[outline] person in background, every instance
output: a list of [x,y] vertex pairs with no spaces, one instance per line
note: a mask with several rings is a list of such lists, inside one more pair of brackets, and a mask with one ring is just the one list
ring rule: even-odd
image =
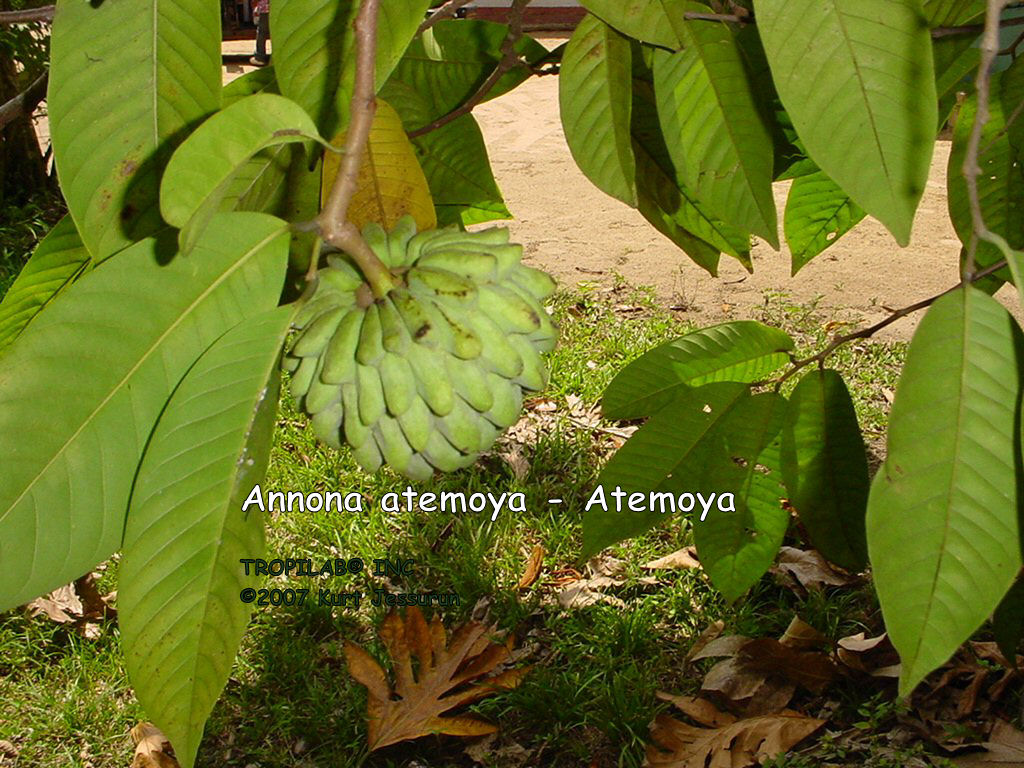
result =
[[253,0],[253,9],[255,17],[257,30],[255,52],[250,61],[253,65],[264,66],[270,61],[266,51],[266,44],[269,37],[269,0]]

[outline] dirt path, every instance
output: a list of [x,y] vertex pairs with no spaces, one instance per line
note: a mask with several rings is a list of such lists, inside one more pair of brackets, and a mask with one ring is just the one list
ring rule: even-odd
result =
[[[794,301],[807,302],[821,296],[820,306],[854,310],[868,323],[886,317],[884,306],[900,307],[942,291],[957,282],[959,244],[948,217],[945,192],[949,142],[937,142],[926,194],[918,211],[910,247],[901,250],[884,228],[871,218],[865,220],[795,277],[790,277],[790,255],[785,247],[778,253],[759,240],[753,250],[754,274],[750,276],[734,259],[723,257],[719,278],[711,278],[633,210],[596,189],[577,169],[566,146],[558,116],[556,77],[534,78],[508,94],[475,110],[487,140],[496,177],[516,221],[510,224],[515,238],[525,244],[529,261],[550,271],[566,286],[583,281],[611,282],[616,271],[632,284],[653,286],[664,301],[690,308],[686,315],[696,323],[707,324],[727,318],[750,317],[763,302],[765,290],[783,291]],[[908,338],[915,324],[909,318],[890,327],[880,338]],[[1005,287],[998,295],[1005,305],[1019,311],[1013,290]],[[781,217],[789,184],[780,182],[775,189],[778,204]]]

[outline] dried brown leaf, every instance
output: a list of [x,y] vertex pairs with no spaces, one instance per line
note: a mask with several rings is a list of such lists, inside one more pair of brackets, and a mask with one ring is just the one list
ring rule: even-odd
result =
[[808,650],[812,648],[824,648],[828,646],[829,642],[828,638],[798,617],[794,616],[779,642],[784,646],[798,650]]
[[675,552],[642,565],[641,567],[648,570],[663,569],[689,569],[700,568],[700,562],[697,556],[696,548],[692,546],[687,546]]
[[403,741],[434,734],[478,736],[496,732],[497,726],[474,717],[443,714],[496,692],[516,687],[526,669],[507,670],[492,674],[510,655],[508,645],[492,643],[493,630],[475,622],[467,623],[455,631],[450,642],[438,615],[428,625],[418,607],[407,608],[404,620],[394,611],[385,618],[379,634],[391,658],[395,682],[393,693],[383,669],[367,652],[352,643],[345,643],[345,653],[351,675],[368,690],[368,739],[370,751]]
[[777,573],[791,579],[805,590],[814,590],[829,586],[847,586],[857,583],[857,578],[840,571],[826,561],[820,553],[814,550],[802,550],[792,547],[783,546],[780,549],[776,564],[772,569],[772,573]]
[[695,653],[691,652],[690,660],[695,661],[707,658],[724,657],[728,657],[735,656],[747,643],[751,642],[751,638],[744,636],[737,635],[731,636],[718,637],[705,644],[700,650]]
[[737,718],[732,714],[720,711],[712,702],[702,698],[689,696],[678,696],[659,691],[655,695],[661,700],[670,702],[689,717],[704,726],[717,728],[726,726],[736,722]]
[[131,768],[179,768],[179,764],[174,755],[173,748],[161,730],[151,723],[143,722],[132,728],[130,733],[135,746],[135,752]]
[[693,661],[695,657],[702,653],[709,644],[720,636],[725,626],[724,621],[720,620],[716,620],[705,629],[697,639],[684,660],[688,663]]
[[740,720],[721,728],[703,728],[692,726],[664,714],[658,716],[651,728],[652,737],[658,745],[648,745],[645,766],[652,768],[749,768],[788,750],[823,726],[826,721],[788,712],[780,714],[756,717]]
[[744,709],[753,705],[753,710],[760,714],[784,709],[795,691],[795,686],[778,678],[744,668],[735,656],[720,662],[710,669],[702,682],[701,691],[712,694],[736,709]]
[[997,720],[987,741],[984,745],[987,751],[983,753],[969,755],[955,759],[956,764],[965,768],[985,768],[989,765],[993,768],[1011,768],[1017,766],[1024,766],[1024,733],[1002,720]]
[[899,657],[885,633],[874,638],[866,638],[863,632],[838,640],[836,654],[840,663],[850,669],[876,677],[899,677],[900,671]]
[[543,563],[543,559],[545,552],[544,547],[537,543],[532,550],[526,568],[517,585],[517,589],[524,589],[529,587],[535,583],[540,574]]
[[817,694],[822,693],[835,677],[836,669],[830,658],[823,653],[794,650],[771,638],[758,638],[744,645],[737,656],[740,666],[745,670],[775,675]]

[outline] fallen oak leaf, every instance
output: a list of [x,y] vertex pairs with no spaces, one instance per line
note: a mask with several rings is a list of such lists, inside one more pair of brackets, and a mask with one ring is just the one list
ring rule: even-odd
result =
[[738,720],[718,728],[705,728],[693,726],[665,714],[658,715],[651,726],[651,734],[656,744],[647,745],[645,767],[650,768],[748,768],[787,751],[822,727],[826,721],[804,716],[790,710],[776,715],[767,715]]
[[815,694],[821,694],[836,676],[836,667],[828,656],[822,653],[795,650],[771,638],[757,638],[744,645],[737,655],[740,666],[746,670],[760,672],[779,676]]
[[131,768],[180,768],[171,745],[161,730],[151,723],[147,722],[141,722],[131,729],[130,734],[135,745],[135,751]]
[[[527,670],[523,668],[490,674],[511,656],[508,645],[491,643],[493,629],[471,621],[455,631],[450,641],[438,615],[428,625],[417,606],[407,608],[404,621],[394,610],[384,619],[379,634],[391,658],[395,682],[393,692],[384,670],[365,650],[350,642],[345,643],[344,651],[352,677],[366,687],[368,695],[368,741],[370,752],[403,741],[436,734],[479,736],[497,732],[497,726],[474,717],[453,715],[443,716],[446,712],[502,690],[514,689]],[[413,670],[412,657],[417,659],[417,670]]]
[[769,571],[781,576],[793,586],[799,585],[807,592],[829,586],[836,587],[849,586],[858,582],[858,578],[843,573],[829,563],[821,554],[814,550],[800,550],[793,547],[784,546],[780,548],[776,563]]

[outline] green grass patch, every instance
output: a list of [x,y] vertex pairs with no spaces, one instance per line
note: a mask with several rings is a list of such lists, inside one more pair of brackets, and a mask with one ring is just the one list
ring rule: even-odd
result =
[[[501,444],[474,467],[412,487],[418,492],[524,493],[525,513],[426,513],[416,507],[383,513],[379,502],[386,493],[403,491],[409,483],[386,469],[370,477],[359,471],[349,454],[323,448],[285,395],[265,491],[354,491],[364,499],[361,512],[298,512],[270,515],[268,557],[412,560],[413,575],[390,580],[396,591],[455,593],[461,602],[442,614],[449,627],[473,616],[513,633],[532,669],[518,689],[478,702],[472,709],[503,727],[494,748],[532,753],[526,765],[583,766],[591,764],[640,768],[649,720],[664,708],[655,691],[692,692],[698,687],[702,665],[687,669],[682,660],[700,631],[720,618],[729,632],[778,636],[795,612],[832,638],[878,625],[870,590],[811,595],[804,600],[767,577],[745,598],[730,607],[696,571],[659,572],[654,582],[640,565],[692,542],[688,525],[677,517],[607,552],[625,563],[624,585],[611,591],[623,603],[562,610],[555,601],[551,573],[580,566],[581,509],[612,446],[605,435],[573,421],[568,398],[592,406],[618,369],[644,351],[691,329],[678,315],[659,306],[651,292],[620,285],[609,291],[595,286],[557,295],[553,301],[563,340],[551,358],[550,387],[530,402],[537,438],[518,448],[517,462],[504,459]],[[386,657],[374,632],[387,610],[364,601],[360,609],[318,607],[312,599],[303,606],[257,608],[226,690],[208,723],[198,766],[410,766],[442,768],[473,765],[456,738],[430,738],[389,748],[365,759],[365,693],[348,675],[342,651],[344,640],[360,643],[383,661]],[[18,611],[0,615],[0,736],[20,749],[19,765],[115,767],[131,763],[130,727],[145,717],[132,695],[121,662],[116,625],[107,624],[98,638],[86,640],[68,629]],[[848,378],[863,425],[881,431],[885,422],[885,390],[896,379],[905,345],[865,345],[836,355],[834,363]],[[767,299],[763,317],[793,333],[803,354],[823,344],[829,318],[775,296]],[[330,578],[268,578],[265,586],[371,592],[385,581],[366,573]],[[527,591],[515,588],[534,544],[545,547],[545,576]],[[115,587],[116,560],[104,572],[102,587]],[[493,766],[514,765],[511,759],[495,758]]]

